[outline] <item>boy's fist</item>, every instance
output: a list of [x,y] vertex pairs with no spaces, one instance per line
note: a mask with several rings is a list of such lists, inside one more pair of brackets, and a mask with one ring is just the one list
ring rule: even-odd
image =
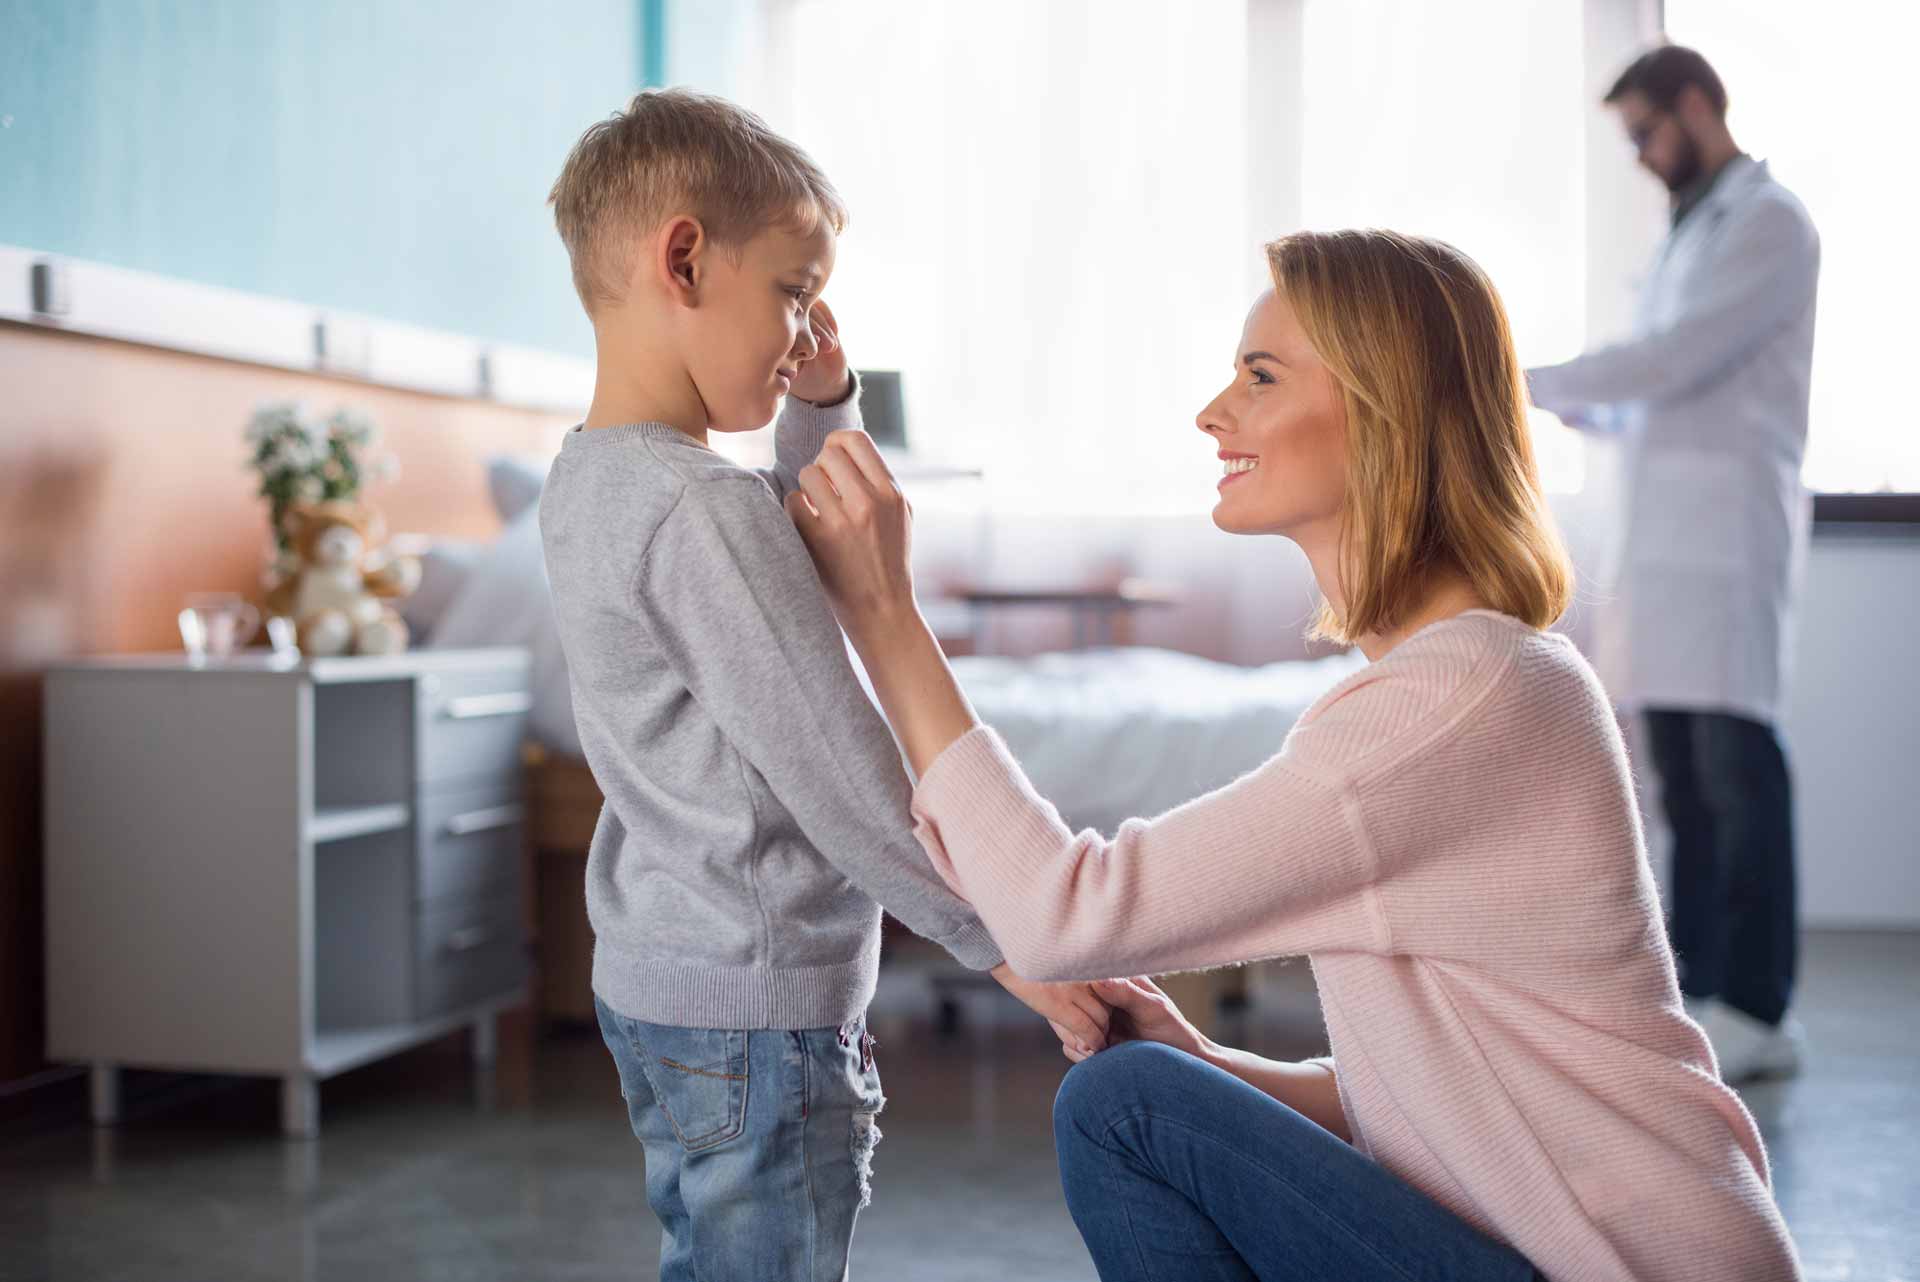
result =
[[815,404],[837,404],[852,394],[852,388],[846,356],[839,339],[836,320],[825,302],[821,300],[815,303],[809,313],[809,323],[817,350],[815,355],[801,364],[790,390],[791,395]]

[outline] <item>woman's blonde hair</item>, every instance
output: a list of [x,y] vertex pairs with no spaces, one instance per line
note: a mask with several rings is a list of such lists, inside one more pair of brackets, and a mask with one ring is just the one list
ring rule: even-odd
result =
[[1341,643],[1393,628],[1417,602],[1431,572],[1448,568],[1465,576],[1490,607],[1542,628],[1563,614],[1571,596],[1572,568],[1541,490],[1527,420],[1524,382],[1503,305],[1490,279],[1468,256],[1444,242],[1378,230],[1290,234],[1265,247],[1273,282],[1342,392],[1347,422],[1347,477],[1340,560],[1343,609],[1323,605],[1313,632]]

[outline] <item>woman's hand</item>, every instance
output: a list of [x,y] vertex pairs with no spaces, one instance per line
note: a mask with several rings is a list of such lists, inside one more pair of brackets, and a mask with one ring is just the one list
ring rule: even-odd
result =
[[799,471],[800,489],[787,497],[787,510],[813,558],[838,617],[857,646],[916,614],[910,568],[911,508],[870,438],[862,431],[842,430],[829,435],[815,462]]
[[[1148,978],[1101,981],[1093,986],[1095,993],[1113,1009],[1108,1032],[1109,1046],[1128,1040],[1160,1042],[1186,1052],[1245,1081],[1350,1144],[1352,1137],[1340,1097],[1337,1073],[1330,1060],[1295,1062],[1274,1061],[1244,1050],[1222,1046],[1201,1034],[1181,1013],[1173,1001]],[[1089,1057],[1068,1046],[1066,1056],[1077,1063]]]
[[830,434],[815,462],[799,471],[800,489],[787,497],[786,508],[813,559],[834,610],[865,665],[877,695],[916,776],[923,777],[944,750],[978,724],[914,598],[910,563],[912,510],[872,442],[863,432],[844,430]]
[[[1190,1023],[1172,1000],[1147,977],[1105,980],[1093,985],[1094,994],[1111,1007],[1113,1018],[1107,1029],[1109,1045],[1131,1040],[1160,1042],[1203,1059],[1209,1059],[1217,1048]],[[1077,1054],[1072,1046],[1066,1046],[1067,1057],[1076,1063],[1088,1057],[1084,1054]]]
[[1048,1021],[1070,1059],[1078,1061],[1108,1046],[1111,1013],[1096,991],[1097,986],[1084,983],[1047,983],[1025,980],[1003,962],[989,973],[1007,990]]

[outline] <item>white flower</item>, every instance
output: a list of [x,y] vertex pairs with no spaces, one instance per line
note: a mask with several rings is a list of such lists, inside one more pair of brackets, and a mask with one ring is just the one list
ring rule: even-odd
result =
[[364,415],[350,409],[340,409],[327,422],[327,432],[331,437],[341,440],[351,447],[363,448],[371,445],[376,436],[376,430],[371,420]]
[[304,421],[308,416],[303,406],[293,402],[268,403],[257,408],[249,422],[246,434],[248,441],[257,444],[275,436],[306,432]]
[[316,502],[324,496],[324,485],[320,477],[309,474],[301,478],[295,488],[295,496],[303,501]]
[[304,433],[296,432],[280,438],[274,460],[285,469],[295,471],[308,471],[320,461],[321,453]]

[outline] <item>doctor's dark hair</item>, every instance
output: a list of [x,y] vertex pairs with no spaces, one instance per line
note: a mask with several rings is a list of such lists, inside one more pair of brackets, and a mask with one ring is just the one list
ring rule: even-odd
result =
[[1464,575],[1489,607],[1540,628],[1561,616],[1570,601],[1574,573],[1540,485],[1527,416],[1525,383],[1501,300],[1490,279],[1468,256],[1446,243],[1377,229],[1289,234],[1265,247],[1274,287],[1292,309],[1314,350],[1339,387],[1346,418],[1347,475],[1340,554],[1342,610],[1323,604],[1314,633],[1341,643],[1393,628],[1420,602],[1430,574],[1447,569]]
[[1662,45],[1642,54],[1621,73],[1602,101],[1609,105],[1617,103],[1629,93],[1638,92],[1656,109],[1669,112],[1674,109],[1682,90],[1689,84],[1699,87],[1721,118],[1725,117],[1728,104],[1727,92],[1719,76],[1701,54],[1690,48],[1674,45]]

